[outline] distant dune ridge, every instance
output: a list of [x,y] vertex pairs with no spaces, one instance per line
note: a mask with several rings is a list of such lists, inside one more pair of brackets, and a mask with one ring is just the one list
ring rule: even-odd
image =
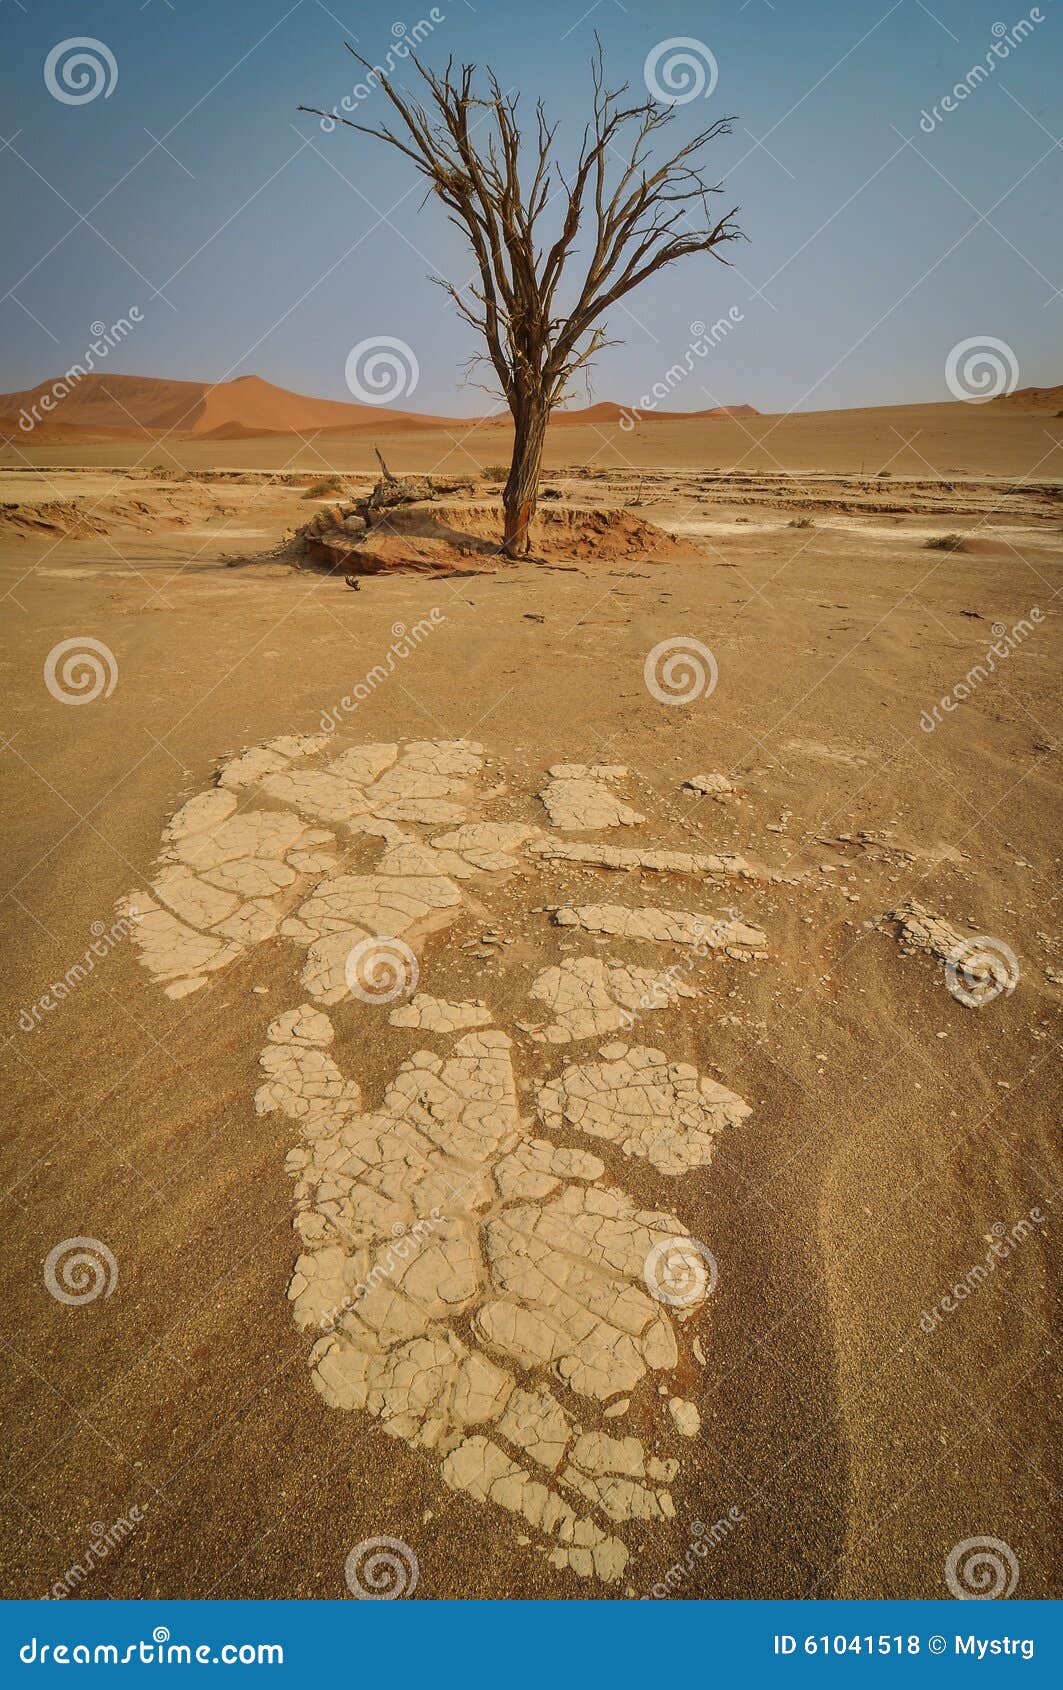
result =
[[1063,384],[1050,387],[1026,387],[993,399],[990,403],[997,409],[1010,409],[1025,412],[1046,412],[1052,415],[1063,414]]
[[[69,384],[59,377],[28,390],[0,395],[0,434],[15,438],[33,433],[54,438],[80,437],[131,438],[143,433],[172,433],[183,437],[224,440],[328,430],[383,430],[468,427],[475,419],[427,415],[387,407],[315,398],[291,392],[251,374],[219,384],[93,372]],[[558,411],[554,420],[559,425],[616,421],[625,414],[647,420],[667,413],[627,412],[619,404],[604,402],[586,408]],[[756,416],[751,406],[741,406],[667,415]],[[69,389],[46,406],[41,402],[63,385]]]
[[[47,440],[128,440],[166,433],[177,438],[226,441],[285,435],[374,431],[387,434],[417,430],[467,428],[485,420],[502,428],[511,426],[506,412],[484,419],[437,416],[380,406],[311,397],[291,392],[252,374],[221,383],[92,372],[73,382],[59,377],[31,389],[0,395],[0,438]],[[660,424],[699,419],[754,418],[762,414],[747,404],[688,411],[635,409],[610,401],[556,411],[552,427]],[[989,409],[1052,415],[1063,413],[1063,384],[1052,387],[1028,387],[989,401]]]
[[[380,428],[382,407],[307,397],[285,390],[252,375],[217,384],[94,372],[73,383],[52,409],[42,409],[41,400],[58,384],[50,381],[23,392],[0,395],[0,428],[6,433],[29,433],[24,419],[54,435],[75,433],[127,437],[142,432],[174,432],[182,436],[226,439],[280,433],[304,433],[321,429]],[[387,427],[446,425],[446,419],[388,410]]]

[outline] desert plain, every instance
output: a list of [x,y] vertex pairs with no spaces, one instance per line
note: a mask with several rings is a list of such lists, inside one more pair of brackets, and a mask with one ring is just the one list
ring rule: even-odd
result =
[[[418,1597],[935,1597],[954,1546],[989,1536],[1011,1547],[1025,1597],[1052,1595],[1058,1294],[1049,1269],[1059,1185],[1059,595],[1063,580],[1063,391],[998,401],[798,415],[622,418],[610,407],[560,420],[548,436],[542,504],[555,540],[515,565],[458,540],[351,578],[301,554],[294,534],[318,512],[367,495],[379,472],[439,478],[489,533],[510,435],[498,421],[378,420],[352,428],[278,409],[269,393],[183,430],[156,411],[135,425],[9,438],[0,453],[0,556],[8,624],[5,730],[5,1262],[7,1595],[251,1597],[341,1597],[353,1547],[386,1536],[415,1552]],[[497,1190],[465,1192],[453,1233],[485,1279],[433,1318],[467,1357],[477,1339],[497,1401],[465,1419],[478,1450],[522,1393],[554,1396],[569,1451],[513,1477],[515,1418],[501,1438],[509,1484],[485,1496],[454,1457],[456,1397],[434,1418],[308,1369],[324,1327],[298,1321],[300,1239],[303,1094],[282,1063],[270,1107],[256,1108],[269,1043],[327,1082],[330,1133],[389,1111],[396,1074],[412,1062],[444,1079],[467,1039],[486,1057],[510,1136],[490,1154],[523,1157],[529,1142],[629,1215],[671,1215],[715,1262],[712,1290],[663,1314],[679,1335],[598,1393],[568,1364],[551,1368],[482,1315],[504,1271],[519,1303],[534,1247],[498,1244]],[[284,813],[303,900],[232,939],[183,940],[204,965],[165,972],[142,932],[114,928],[129,902],[162,911],[169,944],[177,873],[226,857],[181,855],[184,804],[206,793],[215,816]],[[437,920],[412,901],[408,937],[423,995],[481,1011],[462,1029],[306,980],[316,878],[382,876],[380,850],[413,853],[415,877],[454,879],[458,894]],[[589,1066],[619,1064],[618,1046],[661,1053],[663,1096],[708,1098],[698,1147],[672,1157],[563,1106]],[[44,1265],[58,1243],[89,1238],[111,1252],[108,1289],[85,1302],[50,1295]],[[102,645],[91,698],[58,697],[44,670],[58,644]],[[950,987],[947,953],[969,939],[998,961],[1001,987],[970,1003]],[[330,818],[285,764],[322,770],[341,746],[353,797]],[[555,1203],[547,1163],[509,1172],[516,1195]],[[511,830],[500,847],[448,835],[484,822]],[[277,743],[260,770],[226,780],[242,752]],[[74,1585],[91,1541],[134,1521]],[[187,927],[249,919],[235,898]],[[309,1221],[351,1198],[343,1169]],[[588,1259],[562,1237],[542,1271]],[[677,911],[723,942],[684,942]],[[104,954],[67,978],[102,934]],[[632,911],[671,917],[641,931]],[[601,805],[571,805],[572,782]]]

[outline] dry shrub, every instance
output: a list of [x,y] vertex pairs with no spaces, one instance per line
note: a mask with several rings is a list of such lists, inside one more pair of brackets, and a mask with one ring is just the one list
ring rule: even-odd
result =
[[333,475],[319,479],[311,484],[300,497],[306,500],[331,496],[343,492],[343,478],[339,475]]

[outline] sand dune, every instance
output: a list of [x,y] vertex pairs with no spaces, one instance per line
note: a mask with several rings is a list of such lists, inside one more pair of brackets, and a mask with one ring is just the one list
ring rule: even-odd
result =
[[[131,439],[159,431],[181,438],[227,440],[323,431],[354,431],[371,428],[378,433],[442,427],[469,427],[477,421],[416,413],[390,407],[316,398],[289,391],[252,374],[218,384],[94,372],[70,384],[56,377],[30,389],[0,395],[0,434],[23,439],[32,433],[39,440]],[[613,401],[557,412],[554,426],[614,424],[627,414],[648,422],[663,417],[664,413],[629,411]],[[736,406],[700,412],[667,413],[668,417],[756,416],[751,406]]]
[[[143,430],[175,433],[182,437],[223,439],[328,429],[350,430],[368,426],[380,429],[383,407],[308,397],[283,389],[252,375],[216,384],[106,373],[86,375],[61,395],[54,410],[41,404],[57,384],[54,379],[29,390],[0,395],[0,432],[26,435],[25,415],[35,420],[34,433],[46,430],[50,436],[139,436]],[[437,427],[448,419],[387,410],[387,426]]]
[[1054,416],[1063,415],[1063,383],[1055,386],[1042,388],[1030,387],[1019,389],[1012,393],[999,396],[990,403],[994,408],[1032,413],[1046,412]]
[[[202,403],[190,432],[196,435],[217,434],[219,429],[235,427],[248,434],[303,432],[324,428],[379,427],[383,407],[307,397],[273,385],[256,376],[246,376],[233,381],[204,387]],[[443,425],[448,419],[389,410],[389,421],[396,425],[407,423],[423,427]]]
[[[283,389],[253,374],[215,383],[93,372],[63,389],[62,378],[46,381],[33,388],[0,395],[0,442],[6,436],[19,444],[113,442],[143,439],[145,434],[167,435],[171,440],[238,441],[313,433],[333,436],[372,432],[375,437],[425,430],[508,430],[511,422],[505,412],[475,418],[459,418],[309,396]],[[765,421],[761,412],[746,403],[698,410],[642,409],[607,400],[581,407],[567,407],[554,413],[551,430],[622,428],[630,448],[634,431],[674,430],[676,426],[716,420],[723,422]],[[1063,413],[1063,385],[1024,388],[990,401],[985,408],[989,413],[1055,417]],[[938,425],[951,413],[957,420],[970,418],[976,407],[958,403],[918,408],[933,411]],[[834,417],[846,427],[867,413],[807,413]]]
[[617,423],[626,418],[644,422],[687,420],[698,418],[754,417],[760,414],[755,408],[748,405],[720,406],[698,411],[651,410],[622,406],[612,401],[603,401],[583,408],[568,408],[556,411],[552,420],[553,426],[588,426]]
[[[513,431],[508,414],[477,418],[449,418],[297,395],[252,376],[216,385],[127,376],[87,376],[29,430],[20,421],[47,390],[45,386],[0,396],[0,462],[11,465],[101,467],[153,463],[199,471],[217,469],[376,472],[375,446],[380,446],[396,473],[464,474],[508,463]],[[1063,467],[1062,386],[1024,389],[985,404],[953,402],[772,415],[741,405],[696,412],[628,410],[611,401],[555,412],[543,461],[547,474],[568,473],[581,464],[604,474],[624,469],[863,475],[889,477],[1019,476],[1036,480],[1058,478]]]

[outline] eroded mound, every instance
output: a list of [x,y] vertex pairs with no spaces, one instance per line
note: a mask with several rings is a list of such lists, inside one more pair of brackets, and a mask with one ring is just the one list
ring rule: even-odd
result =
[[[501,510],[497,501],[426,499],[374,514],[363,502],[331,504],[320,511],[297,533],[297,544],[310,562],[351,574],[370,574],[393,570],[426,573],[498,566],[502,526]],[[532,554],[549,561],[582,560],[615,561],[669,559],[690,552],[690,542],[680,545],[672,535],[623,510],[588,509],[548,505],[541,507],[531,526]]]
[[[117,474],[103,491],[80,491],[72,498],[0,500],[0,536],[10,539],[80,540],[124,532],[155,534],[160,528],[183,527],[235,514],[235,508],[216,490],[204,485],[200,477],[178,477],[162,469],[140,474],[134,472]],[[55,484],[42,475],[39,480]]]
[[104,534],[108,531],[105,523],[74,500],[65,500],[27,502],[7,502],[0,504],[0,532],[18,538],[33,536],[61,536],[69,538],[81,538]]

